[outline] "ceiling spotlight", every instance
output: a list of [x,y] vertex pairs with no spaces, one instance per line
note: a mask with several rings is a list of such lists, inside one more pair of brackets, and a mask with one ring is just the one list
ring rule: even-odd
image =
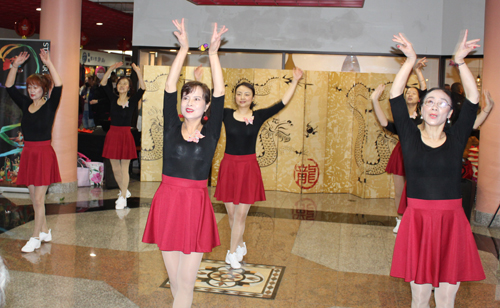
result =
[[36,8],[37,11],[41,11],[43,9],[39,8]]
[[178,50],[173,49],[170,49],[170,52],[176,52]]
[[97,22],[96,25],[101,26],[104,24],[101,22]]

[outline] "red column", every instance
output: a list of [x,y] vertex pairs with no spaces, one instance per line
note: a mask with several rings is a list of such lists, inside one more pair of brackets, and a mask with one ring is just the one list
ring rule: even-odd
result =
[[78,110],[79,68],[81,24],[82,6],[82,0],[41,0],[40,39],[46,39],[51,41],[50,53],[51,59],[63,82],[63,89],[60,104],[55,118],[52,135],[52,145],[57,155],[62,183],[76,183],[76,166],[77,140]]
[[481,129],[480,136],[479,166],[478,177],[477,202],[476,208],[479,212],[476,220],[484,224],[490,220],[492,215],[484,215],[481,213],[494,213],[499,205],[500,201],[500,86],[500,60],[499,56],[500,50],[500,38],[497,31],[500,27],[500,1],[496,0],[486,0],[485,17],[484,50],[483,89],[489,90],[496,104]]

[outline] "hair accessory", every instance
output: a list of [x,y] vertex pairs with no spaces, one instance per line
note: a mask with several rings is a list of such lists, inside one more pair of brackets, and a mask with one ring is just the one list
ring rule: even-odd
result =
[[178,115],[180,119],[183,119],[185,117],[181,114]]
[[203,120],[206,121],[208,120],[208,116],[204,115],[206,116],[203,116]]
[[253,125],[254,116],[249,117],[251,118],[247,118],[245,117],[243,118],[247,126],[248,124]]
[[205,136],[200,133],[200,131],[196,130],[193,135],[195,136],[190,135],[186,141],[189,142],[191,142],[198,143],[200,139],[204,138]]

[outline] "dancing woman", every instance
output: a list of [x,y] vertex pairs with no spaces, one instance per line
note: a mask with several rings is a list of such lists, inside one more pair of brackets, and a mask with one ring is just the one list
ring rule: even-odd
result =
[[[405,185],[405,174],[402,154],[400,142],[398,142],[392,152],[385,172],[393,174],[393,179],[395,191],[395,196],[394,200],[396,209],[398,214],[402,215],[406,206],[405,196],[402,197]],[[420,89],[413,87],[406,89],[405,94],[405,99],[409,116],[416,125],[420,125],[421,121],[419,110],[420,97],[426,95],[427,89],[426,82],[421,69],[426,66],[427,59],[425,57],[418,61],[417,65],[414,70],[419,81]],[[385,89],[385,85],[381,83],[371,95],[374,112],[381,126],[394,134],[398,134],[394,123],[388,120],[379,104],[379,99]],[[394,234],[398,232],[399,227],[401,220],[401,216],[396,217],[396,226],[393,230]]]
[[142,76],[140,68],[134,64],[131,65],[137,75],[140,88],[134,95],[130,95],[130,92],[132,84],[130,79],[126,77],[122,77],[118,80],[116,88],[118,95],[114,94],[112,83],[107,82],[109,77],[114,70],[123,65],[123,62],[119,62],[112,65],[103,76],[101,83],[111,103],[111,109],[110,113],[111,119],[111,126],[106,135],[103,152],[102,156],[109,159],[112,167],[113,173],[120,190],[115,204],[116,209],[124,209],[127,205],[127,200],[132,194],[128,191],[129,179],[129,165],[131,160],[137,158],[137,153],[134,139],[130,130],[132,117],[133,113],[137,107],[139,101],[145,92],[146,86]]
[[35,214],[35,227],[31,238],[21,250],[25,252],[32,252],[40,247],[42,242],[48,242],[52,240],[51,230],[48,229],[45,214],[45,195],[50,184],[61,181],[56,154],[51,145],[51,135],[55,114],[59,105],[62,89],[62,82],[50,58],[49,52],[41,49],[40,56],[43,63],[48,67],[50,75],[38,74],[30,75],[26,81],[29,97],[21,94],[14,85],[18,69],[29,57],[28,52],[22,52],[14,61],[7,77],[5,85],[10,96],[23,113],[21,124],[24,136],[24,148],[22,152],[18,174],[17,185],[24,185],[28,186]]
[[430,89],[424,98],[421,110],[423,122],[418,128],[409,118],[403,95],[403,90],[417,56],[410,42],[401,34],[395,35],[393,41],[397,42],[397,46],[408,58],[396,76],[390,92],[391,109],[400,139],[405,165],[407,184],[408,206],[402,219],[395,245],[390,276],[402,278],[411,283],[412,297],[412,307],[428,307],[433,285],[437,307],[452,307],[461,281],[475,281],[485,279],[484,273],[474,239],[468,222],[462,208],[460,184],[462,160],[462,154],[475,120],[479,95],[474,78],[464,61],[468,53],[478,46],[478,40],[467,41],[467,31],[454,57],[459,66],[460,76],[463,83],[467,99],[464,103],[459,119],[451,128],[444,130],[445,126],[454,111],[449,92],[443,89]]
[[224,156],[219,169],[215,198],[224,202],[228,214],[231,231],[231,238],[230,249],[227,253],[225,261],[233,268],[240,269],[243,257],[247,252],[246,244],[243,240],[246,218],[251,205],[258,201],[265,201],[265,193],[260,168],[256,158],[255,149],[258,132],[265,121],[277,113],[287,105],[292,97],[299,81],[303,75],[303,70],[294,67],[293,74],[293,81],[283,96],[282,101],[268,108],[253,111],[255,94],[255,90],[253,85],[245,82],[237,85],[235,89],[235,99],[237,110],[224,108],[224,122],[226,134],[226,147]]
[[[211,66],[213,85],[213,95],[211,103],[210,90],[205,84],[198,82],[188,82],[181,88],[181,111],[185,122],[180,121],[177,111],[177,85],[185,58],[189,49],[188,37],[183,20],[179,23],[176,19],[173,22],[178,31],[174,32],[181,47],[172,65],[166,81],[164,96],[164,137],[162,182],[153,199],[142,242],[157,244],[161,251],[168,275],[172,294],[174,298],[173,307],[190,307],[193,299],[193,290],[203,253],[208,252],[220,244],[215,216],[208,192],[207,183],[209,173],[222,126],[225,87],[222,70],[218,56],[222,35],[228,30],[223,26],[219,32],[215,24],[208,53]],[[202,119],[209,108],[211,108],[210,118],[202,125]]]

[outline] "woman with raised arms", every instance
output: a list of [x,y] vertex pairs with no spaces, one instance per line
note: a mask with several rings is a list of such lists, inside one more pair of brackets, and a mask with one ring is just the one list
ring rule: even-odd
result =
[[[176,20],[172,21],[177,29],[174,33],[180,43],[180,49],[172,65],[166,81],[164,96],[164,134],[162,182],[153,199],[142,242],[157,244],[161,251],[168,275],[172,294],[174,298],[173,307],[190,307],[193,299],[193,290],[203,253],[209,252],[220,243],[215,216],[208,192],[207,183],[209,173],[222,126],[225,88],[222,70],[218,56],[218,51],[221,41],[221,36],[228,30],[224,25],[219,32],[215,23],[208,53],[211,66],[213,85],[213,93],[211,98],[210,90],[205,84],[195,81],[184,84],[181,91],[181,112],[184,118],[184,123],[179,119],[177,111],[177,85],[185,58],[189,49],[188,37],[183,18],[180,23]],[[204,125],[201,121],[210,107],[211,109],[210,117]]]

